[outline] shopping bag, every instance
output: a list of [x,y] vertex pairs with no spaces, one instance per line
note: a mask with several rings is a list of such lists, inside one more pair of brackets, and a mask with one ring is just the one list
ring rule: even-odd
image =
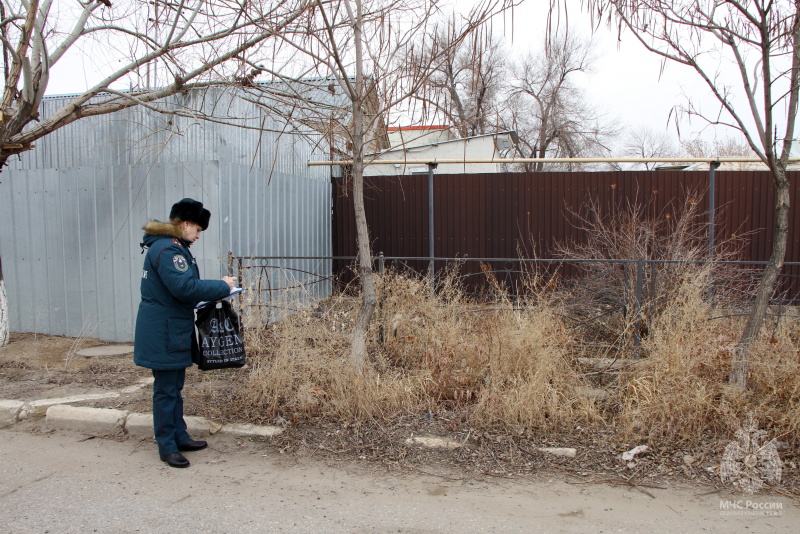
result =
[[206,306],[198,310],[195,324],[197,328],[199,353],[198,367],[202,370],[206,370],[241,367],[245,365],[245,350],[240,328],[239,319],[228,300],[223,300],[218,303]]

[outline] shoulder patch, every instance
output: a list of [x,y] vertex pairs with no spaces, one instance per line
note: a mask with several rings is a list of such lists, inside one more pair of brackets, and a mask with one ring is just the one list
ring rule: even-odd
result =
[[173,262],[175,269],[181,272],[185,272],[188,268],[188,264],[185,258],[181,255],[176,254],[173,258]]

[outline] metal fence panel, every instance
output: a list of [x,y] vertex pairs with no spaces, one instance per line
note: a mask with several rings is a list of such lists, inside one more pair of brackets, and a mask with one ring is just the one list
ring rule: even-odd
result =
[[[79,120],[38,141],[36,148],[10,164],[0,181],[0,248],[10,305],[12,331],[74,336],[87,335],[113,341],[132,341],[143,259],[140,253],[141,228],[148,218],[167,219],[171,204],[186,196],[201,200],[212,212],[211,225],[193,248],[204,277],[213,278],[226,274],[228,250],[240,255],[330,255],[331,195],[330,170],[306,165],[307,160],[320,158],[313,138],[255,131],[179,117],[160,116],[143,108],[134,108],[110,115]],[[219,106],[235,122],[254,121],[261,125],[274,123],[273,119],[226,91],[175,96],[176,105]],[[65,103],[69,97],[47,98],[42,106],[44,117]],[[300,260],[291,266],[299,268],[311,266]],[[320,268],[330,274],[330,262]]]
[[[593,199],[608,214],[629,202],[647,206],[649,217],[671,217],[690,194],[708,210],[709,171],[629,171],[610,172],[508,173],[434,176],[434,207],[435,257],[548,258],[558,254],[558,243],[579,242],[587,239],[574,217]],[[428,195],[427,178],[424,174],[398,177],[373,177],[365,179],[366,212],[373,252],[398,257],[428,257]],[[772,246],[774,205],[775,199],[773,182],[769,171],[717,171],[715,183],[717,222],[715,235],[717,243],[733,236],[749,236],[740,258],[745,261],[762,261],[768,259]],[[355,225],[349,179],[336,179],[334,211],[334,256],[351,256],[356,254]],[[786,262],[800,262],[800,233],[792,232],[787,252]],[[799,172],[787,172],[792,187],[791,206],[797,206],[800,201]],[[792,210],[792,228],[800,228],[800,213]],[[414,269],[425,270],[425,261],[411,262]],[[336,272],[346,269],[345,262],[336,262]],[[477,273],[480,265],[469,265]],[[796,265],[789,274],[798,274]]]

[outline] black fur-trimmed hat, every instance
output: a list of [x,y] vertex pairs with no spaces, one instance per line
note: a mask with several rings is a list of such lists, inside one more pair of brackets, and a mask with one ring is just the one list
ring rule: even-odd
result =
[[193,222],[201,226],[204,232],[208,227],[210,219],[210,214],[209,210],[203,208],[203,203],[190,198],[184,198],[172,206],[169,217],[171,221],[176,218],[184,221]]

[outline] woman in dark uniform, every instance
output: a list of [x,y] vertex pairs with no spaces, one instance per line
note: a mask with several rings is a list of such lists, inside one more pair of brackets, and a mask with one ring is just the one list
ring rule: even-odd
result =
[[142,247],[148,249],[143,268],[141,284],[141,302],[138,311],[134,344],[134,361],[137,365],[151,369],[154,377],[153,396],[153,416],[155,436],[161,460],[173,467],[189,467],[189,461],[179,452],[202,450],[208,445],[205,441],[194,441],[189,437],[183,415],[183,403],[181,393],[184,384],[185,370],[196,360],[198,349],[194,331],[194,306],[201,301],[214,301],[228,296],[237,279],[228,275],[220,280],[201,280],[197,264],[189,248],[208,227],[210,212],[198,201],[186,197],[172,206],[169,223],[150,221],[143,228],[145,232]]

